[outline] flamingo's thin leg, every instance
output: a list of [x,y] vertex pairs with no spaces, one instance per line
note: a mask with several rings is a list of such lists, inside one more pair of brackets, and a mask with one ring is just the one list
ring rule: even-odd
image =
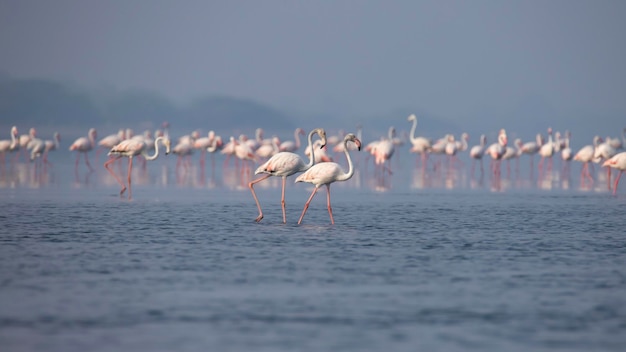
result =
[[316,187],[315,187],[313,191],[305,204],[303,211],[299,220],[298,219],[298,224],[301,224],[301,222],[308,208],[311,201],[318,190],[320,188]]

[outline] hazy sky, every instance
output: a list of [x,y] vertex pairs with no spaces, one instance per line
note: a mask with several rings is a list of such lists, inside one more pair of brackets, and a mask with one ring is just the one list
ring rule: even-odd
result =
[[594,112],[603,115],[626,115],[626,1],[479,1],[275,1],[181,1],[131,0],[113,1],[65,0],[0,0],[0,70],[14,77],[50,78],[67,80],[87,87],[112,86],[119,89],[144,88],[159,92],[180,102],[187,102],[196,97],[213,94],[250,98],[279,107],[317,112],[332,111],[350,114],[376,114],[402,107],[416,107],[451,120],[464,119],[484,112],[507,115],[529,100],[540,100],[560,115]]

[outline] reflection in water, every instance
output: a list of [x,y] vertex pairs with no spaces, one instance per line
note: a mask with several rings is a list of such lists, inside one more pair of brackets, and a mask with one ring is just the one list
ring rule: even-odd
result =
[[[389,191],[438,189],[447,190],[484,190],[496,192],[504,192],[512,190],[536,189],[545,191],[566,190],[609,192],[609,178],[605,169],[591,168],[591,179],[580,175],[581,164],[560,164],[540,172],[531,168],[531,163],[519,165],[516,161],[511,161],[510,173],[506,162],[503,161],[501,174],[494,173],[492,166],[485,165],[484,173],[478,167],[472,175],[469,163],[456,162],[452,163],[435,155],[431,157],[425,166],[415,164],[410,155],[403,159],[401,155],[390,162],[391,173],[374,168],[372,159],[360,158],[353,177],[346,182],[336,183],[335,188],[361,189],[384,193]],[[248,183],[256,177],[253,172],[258,165],[249,162],[243,163],[239,161],[228,163],[218,160],[203,164],[194,159],[188,164],[181,164],[177,166],[175,161],[168,157],[162,157],[146,165],[139,162],[133,169],[132,179],[135,186],[164,188],[174,186],[182,188],[213,189],[221,188],[236,191],[249,191]],[[58,160],[59,156],[53,163],[14,161],[7,161],[4,165],[0,165],[0,188],[31,188],[54,187],[70,185],[74,188],[96,188],[102,186],[115,188],[119,185],[106,171],[100,162],[92,173],[84,168],[75,171],[73,163],[67,160]],[[257,185],[261,189],[272,189],[281,187],[280,178],[271,178]],[[128,165],[120,160],[111,166],[118,175],[126,175]],[[293,184],[294,177],[287,180]]]

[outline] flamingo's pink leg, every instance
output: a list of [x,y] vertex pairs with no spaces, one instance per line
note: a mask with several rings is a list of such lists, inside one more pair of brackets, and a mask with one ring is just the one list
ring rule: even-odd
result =
[[331,204],[330,197],[330,184],[328,184],[326,185],[327,189],[327,205],[328,211],[330,216],[331,224],[334,224],[334,219],[333,217]]
[[121,191],[120,192],[120,197],[125,192],[126,188],[126,187],[122,181],[109,167],[109,165],[113,163],[120,158],[118,157],[112,157],[114,158],[110,158],[107,162],[105,162],[104,166],[107,170],[116,180],[122,187]]
[[313,191],[305,204],[303,211],[299,220],[298,219],[298,224],[301,224],[301,222],[308,208],[311,201],[318,190],[320,188],[316,187],[315,187]]
[[258,217],[254,221],[259,222],[263,219],[263,215],[259,201],[253,187],[255,184],[260,182],[270,177],[271,176],[270,174],[266,174],[266,175],[256,180],[249,182],[249,184],[248,185],[251,191],[257,206],[259,213]]

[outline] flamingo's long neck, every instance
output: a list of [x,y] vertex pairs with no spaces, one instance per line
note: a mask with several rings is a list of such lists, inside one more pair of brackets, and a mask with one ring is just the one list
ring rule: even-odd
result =
[[154,148],[155,150],[153,155],[151,156],[142,153],[146,160],[154,160],[158,157],[159,153],[159,148],[158,143],[165,138],[161,137],[159,137],[155,139],[154,144]]
[[96,143],[94,134],[91,130],[88,136],[91,147],[92,148],[94,148]]
[[414,119],[413,122],[410,132],[410,133],[409,137],[412,143],[416,143],[415,142],[417,138],[415,137],[415,133],[417,125],[417,119]]
[[17,141],[16,137],[17,133],[17,132],[14,131],[16,130],[12,130],[11,133],[11,146],[14,147],[16,145]]
[[307,139],[308,144],[308,148],[311,150],[311,154],[309,160],[309,161],[305,166],[304,170],[301,171],[305,171],[311,168],[315,162],[315,158],[314,155],[315,151],[315,146],[312,145],[312,139],[314,134],[317,133],[317,130],[313,130],[309,132]]
[[301,145],[300,137],[299,136],[299,131],[301,131],[297,129],[294,133],[296,148],[297,149],[299,149]]
[[340,175],[337,178],[338,181],[344,181],[349,179],[353,176],[354,172],[354,168],[353,163],[351,157],[349,153],[347,143],[348,145],[348,141],[347,139],[343,141],[344,147],[344,152],[346,156],[348,163],[349,167],[348,172]]

